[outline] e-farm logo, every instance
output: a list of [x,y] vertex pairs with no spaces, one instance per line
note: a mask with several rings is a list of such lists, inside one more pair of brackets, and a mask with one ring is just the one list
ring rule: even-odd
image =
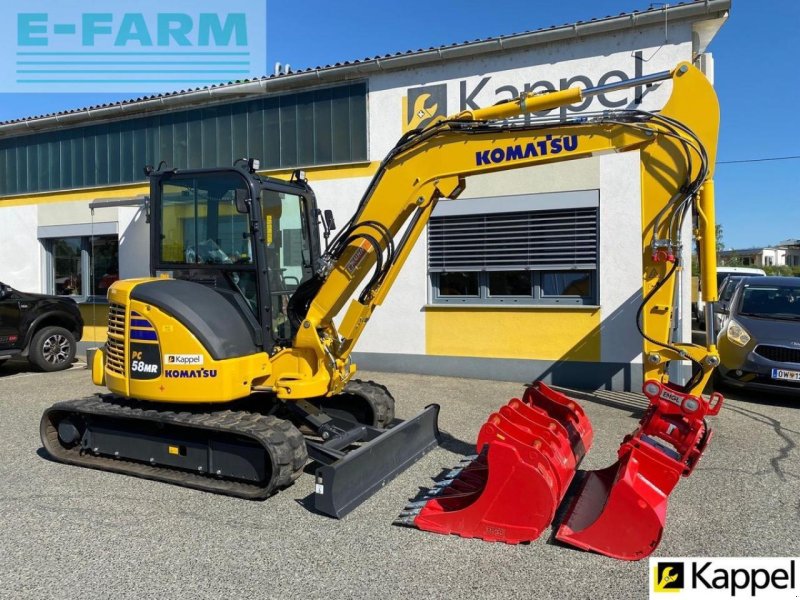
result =
[[690,558],[650,558],[650,599],[679,598],[693,599],[778,598],[800,598],[800,590],[797,586],[797,558],[718,558],[694,557]]
[[0,25],[0,35],[8,41],[0,51],[0,75],[10,88],[8,92],[158,92],[220,83],[263,75],[266,71],[266,0],[171,0],[167,3],[150,0],[123,0],[111,3],[94,0],[67,2],[60,0],[29,0],[14,6]]

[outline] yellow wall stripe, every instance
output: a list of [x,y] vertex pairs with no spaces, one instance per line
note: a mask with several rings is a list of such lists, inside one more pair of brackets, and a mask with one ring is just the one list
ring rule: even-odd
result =
[[[43,193],[0,198],[0,207],[9,207],[55,203],[63,202],[88,201],[100,198],[107,199],[118,199],[145,195],[149,195],[149,184],[138,183],[115,186],[88,188],[77,190],[56,191]],[[355,164],[301,168],[306,173],[311,184],[315,181],[373,176],[379,165],[378,161]],[[259,171],[260,174],[281,179],[288,179],[296,169],[281,169],[283,170]]]
[[100,198],[107,199],[121,199],[138,196],[149,195],[149,185],[135,184],[131,185],[93,188],[77,190],[59,191],[28,195],[0,198],[0,208],[7,207],[81,201],[89,201]]
[[553,308],[516,309],[465,308],[461,309],[429,307],[425,308],[426,330],[426,353],[430,355],[550,360],[599,361],[601,350],[600,324],[601,320],[600,309],[569,308],[562,306]]
[[[310,183],[313,186],[314,181],[363,177],[370,177],[374,175],[380,164],[378,161],[366,162],[368,163],[314,167],[303,168],[299,169],[306,173]],[[281,179],[288,179],[296,169],[283,169],[285,170],[259,171],[260,174]]]
[[82,339],[79,341],[88,342],[97,342],[102,343],[107,340],[108,304],[99,304],[87,303],[85,304],[78,304],[79,309],[84,321],[84,327]]

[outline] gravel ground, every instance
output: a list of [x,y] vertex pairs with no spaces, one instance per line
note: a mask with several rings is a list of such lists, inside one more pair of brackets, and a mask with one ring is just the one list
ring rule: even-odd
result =
[[[140,479],[62,465],[43,458],[37,427],[42,411],[54,401],[95,393],[87,372],[81,368],[54,374],[30,374],[23,365],[0,365],[0,573],[0,598],[338,598],[641,598],[647,594],[647,560],[630,564],[552,544],[545,536],[528,545],[512,546],[437,535],[390,525],[410,497],[466,454],[487,414],[523,390],[520,384],[379,373],[360,374],[386,384],[398,400],[398,417],[410,417],[431,401],[442,404],[440,425],[450,436],[445,446],[435,450],[340,522],[309,512],[302,503],[313,491],[313,476],[304,474],[293,487],[261,503],[227,498]],[[672,493],[665,536],[656,556],[796,556],[800,554],[800,466],[796,444],[800,441],[800,399],[743,399],[739,394],[714,421],[716,435],[700,467]],[[595,444],[582,466],[592,469],[610,465],[623,436],[634,429],[645,400],[632,394],[605,393],[579,396],[595,428]]]

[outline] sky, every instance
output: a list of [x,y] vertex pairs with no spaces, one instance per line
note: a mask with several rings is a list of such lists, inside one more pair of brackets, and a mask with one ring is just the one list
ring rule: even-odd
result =
[[[800,3],[793,0],[733,0],[730,17],[709,47],[715,58],[715,83],[722,110],[721,130],[716,178],[717,220],[723,227],[723,243],[727,249],[774,245],[785,239],[800,238],[800,159],[761,160],[800,155],[800,122],[792,113],[800,91],[798,78]],[[499,11],[483,0],[430,0],[422,5],[391,0],[304,0],[292,3],[276,0],[267,3],[267,64],[288,63],[295,69],[506,34],[663,5],[639,0],[605,0],[558,2],[535,0],[504,0]],[[137,94],[0,94],[0,121],[137,97]]]

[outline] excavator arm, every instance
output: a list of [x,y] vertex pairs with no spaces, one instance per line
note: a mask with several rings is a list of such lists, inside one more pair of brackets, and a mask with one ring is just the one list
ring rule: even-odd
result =
[[[295,295],[292,310],[299,329],[292,348],[275,358],[274,365],[289,364],[292,372],[284,376],[277,367],[273,384],[279,395],[288,399],[338,393],[355,371],[349,356],[374,310],[382,303],[441,198],[457,199],[468,176],[584,158],[610,152],[640,151],[641,165],[643,303],[636,322],[644,339],[645,379],[667,383],[670,362],[690,361],[693,374],[681,391],[699,395],[718,361],[712,335],[706,347],[671,342],[677,274],[681,267],[681,225],[693,211],[699,216],[700,263],[705,271],[703,290],[708,302],[716,298],[713,193],[712,177],[720,112],[714,90],[703,74],[686,62],[669,71],[593,89],[572,88],[558,92],[534,95],[437,120],[425,128],[405,135],[382,163],[363,198],[355,215],[332,243],[321,272]],[[588,96],[620,88],[659,82],[672,83],[672,94],[659,114],[628,109],[571,121],[530,125],[515,119],[521,115],[574,103]],[[351,300],[337,330],[333,321]]]

